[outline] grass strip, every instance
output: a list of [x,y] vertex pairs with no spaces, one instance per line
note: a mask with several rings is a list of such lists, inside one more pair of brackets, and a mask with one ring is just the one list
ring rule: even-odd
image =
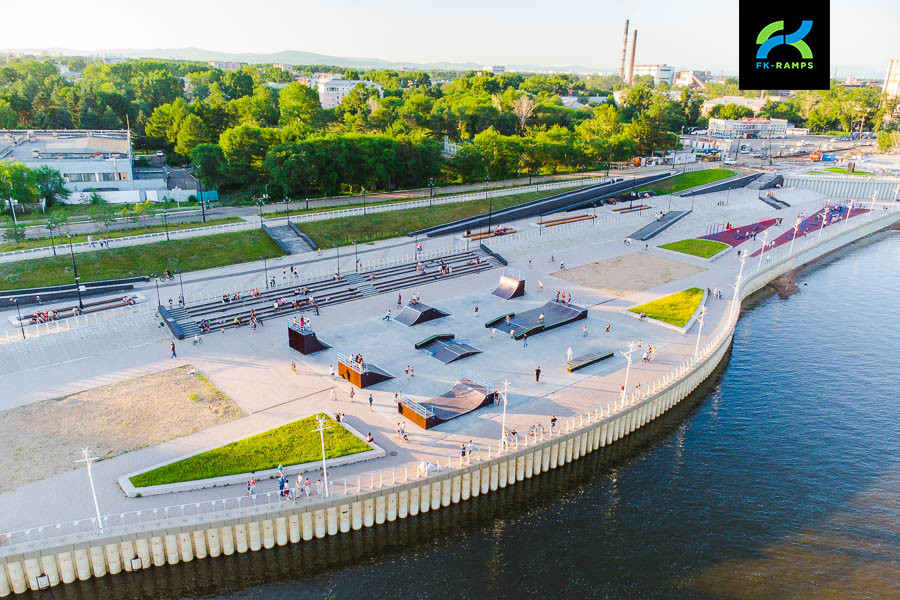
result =
[[648,303],[630,308],[629,311],[637,314],[644,313],[648,317],[680,327],[684,326],[697,310],[703,295],[703,290],[699,288],[689,288],[689,289],[658,299]]
[[688,189],[722,180],[734,176],[737,172],[727,169],[717,168],[683,173],[656,183],[640,188],[637,192],[654,191],[659,195],[666,195],[682,191]]
[[[292,465],[321,460],[320,434],[316,430],[315,414],[288,424],[140,474],[129,478],[135,487],[169,484],[274,469],[278,464]],[[326,416],[326,427],[331,427],[324,432],[326,458],[335,458],[367,451],[371,448],[337,422]]]
[[[185,272],[224,266],[256,260],[261,256],[268,258],[280,257],[284,254],[280,247],[261,229],[227,233],[81,253],[75,255],[79,275],[82,281],[104,280],[160,273],[167,267],[171,270],[180,269]],[[73,283],[72,259],[65,249],[60,255],[13,262],[0,263],[0,290],[67,284]]]
[[687,239],[670,243],[660,245],[657,247],[703,258],[709,258],[729,247],[728,244],[716,241],[699,239]]

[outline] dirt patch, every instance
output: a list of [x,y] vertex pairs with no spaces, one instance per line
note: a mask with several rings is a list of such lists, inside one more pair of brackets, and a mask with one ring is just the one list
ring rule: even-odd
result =
[[553,273],[556,277],[605,292],[612,295],[622,297],[672,281],[709,270],[708,269],[674,260],[660,257],[644,252],[636,252]]
[[77,393],[58,400],[48,400],[0,412],[0,436],[5,450],[0,454],[0,493],[79,467],[74,461],[79,457],[82,448],[89,447],[94,455],[104,459],[146,446],[150,446],[244,416],[245,412],[200,374],[189,374],[193,367],[185,366]]

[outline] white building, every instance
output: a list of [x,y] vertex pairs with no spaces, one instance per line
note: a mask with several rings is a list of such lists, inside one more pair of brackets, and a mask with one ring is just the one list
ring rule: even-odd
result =
[[0,160],[20,162],[33,169],[46,165],[60,172],[66,182],[67,189],[76,193],[85,190],[118,191],[166,189],[165,175],[154,175],[153,179],[135,179],[132,167],[132,155],[129,132],[125,130],[0,130]]
[[786,138],[788,121],[784,119],[758,119],[754,118],[735,120],[713,118],[709,120],[708,135],[714,138]]
[[208,61],[207,65],[213,68],[225,71],[233,71],[240,70],[243,66],[243,64],[239,62],[223,61]]
[[319,82],[317,87],[322,108],[329,109],[337,107],[346,96],[359,84],[363,84],[368,87],[376,89],[379,96],[383,96],[383,90],[381,85],[370,81],[360,80],[347,80],[336,78],[323,82]]
[[482,71],[488,73],[495,75],[504,74],[506,70],[505,66],[497,65],[487,66],[483,67]]
[[664,82],[670,86],[674,83],[675,72],[674,67],[663,64],[655,64],[651,65],[635,65],[633,71],[633,77],[651,75],[655,85]]
[[688,70],[686,71],[679,71],[673,85],[675,87],[684,87],[692,89],[703,89],[710,76],[710,71],[702,71]]
[[891,97],[900,95],[900,59],[892,59],[889,64],[882,90],[884,95],[885,94]]

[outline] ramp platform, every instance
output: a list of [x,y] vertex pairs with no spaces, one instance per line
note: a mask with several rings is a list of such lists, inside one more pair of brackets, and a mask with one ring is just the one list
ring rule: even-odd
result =
[[423,429],[428,429],[494,403],[497,393],[493,386],[479,378],[461,377],[450,390],[439,396],[421,403],[413,401],[404,395],[400,396],[398,404],[398,412]]
[[392,320],[407,326],[411,326],[449,316],[449,313],[440,310],[420,303],[406,305]]
[[587,318],[588,312],[586,308],[554,302],[547,302],[541,307],[520,313],[510,313],[508,324],[505,316],[493,319],[485,323],[485,328],[494,328],[509,333],[512,329],[516,340],[520,339],[525,335],[531,336],[579,320]]
[[376,365],[364,362],[361,365],[345,355],[338,353],[338,374],[343,378],[352,384],[360,388],[366,388],[394,378],[394,376]]
[[425,339],[415,344],[415,348],[424,351],[445,364],[482,352],[482,350],[468,344],[468,340],[456,340],[454,334],[438,334]]
[[520,271],[509,269],[504,269],[497,287],[491,294],[507,300],[525,295],[525,275]]
[[300,328],[299,326],[292,323],[288,327],[288,337],[289,347],[305,355],[312,354],[332,347],[318,339],[316,333],[309,327]]
[[605,353],[593,353],[587,354],[573,358],[571,361],[567,361],[567,372],[573,372],[601,361],[613,356],[614,352],[607,352]]
[[692,211],[689,210],[685,211],[670,211],[664,214],[662,220],[656,220],[634,232],[629,237],[637,240],[644,241],[648,240],[657,235],[680,220],[688,215]]

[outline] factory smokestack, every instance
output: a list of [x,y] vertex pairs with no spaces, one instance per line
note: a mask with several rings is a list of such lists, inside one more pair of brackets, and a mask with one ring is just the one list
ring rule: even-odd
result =
[[625,73],[626,58],[628,37],[629,24],[629,20],[626,19],[623,40],[619,73],[619,77],[624,81]]
[[636,44],[636,40],[638,31],[635,29],[633,32],[632,39],[630,56],[627,75],[627,79],[626,84],[631,85],[633,81],[633,75],[635,56]]

